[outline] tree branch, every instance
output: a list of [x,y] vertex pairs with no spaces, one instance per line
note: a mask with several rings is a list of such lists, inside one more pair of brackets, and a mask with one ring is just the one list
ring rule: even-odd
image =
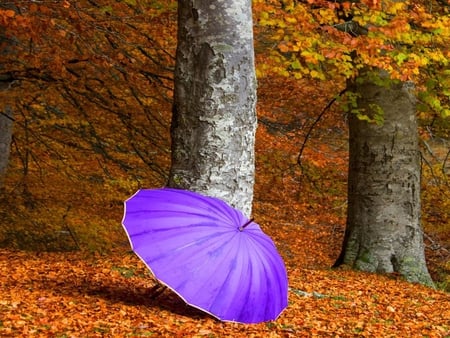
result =
[[303,152],[306,146],[306,144],[313,130],[317,124],[321,119],[326,112],[334,103],[336,101],[338,97],[342,97],[342,96],[347,90],[347,88],[344,88],[341,92],[328,102],[328,103],[310,127],[305,137],[300,149],[299,154],[297,158],[297,163],[301,168],[302,166],[302,158]]

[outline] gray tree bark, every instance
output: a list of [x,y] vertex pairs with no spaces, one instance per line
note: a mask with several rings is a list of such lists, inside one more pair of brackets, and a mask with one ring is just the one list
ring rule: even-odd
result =
[[10,149],[12,139],[13,123],[12,108],[8,105],[4,107],[3,112],[0,112],[0,191],[2,190],[3,184],[7,169],[9,161]]
[[[12,140],[13,126],[13,112],[12,107],[8,104],[3,104],[3,107],[0,107],[0,192],[3,187],[4,180],[8,166],[10,153],[10,148]],[[9,89],[12,82],[12,79],[7,75],[0,74],[0,97]],[[0,98],[0,103],[2,101]]]
[[168,186],[191,190],[223,199],[249,216],[252,208],[254,177],[254,144],[256,125],[256,80],[254,66],[253,34],[251,0],[208,1],[198,0],[179,0],[178,5],[178,41],[176,59],[175,81],[173,115],[171,131],[172,139],[172,161]]
[[358,108],[372,119],[378,107],[384,111],[384,124],[380,125],[362,120],[355,114],[350,114],[349,122],[350,134],[350,155],[348,185],[348,209],[346,233],[341,254],[335,265],[346,264],[363,271],[386,273],[396,272],[404,276],[406,280],[429,285],[433,284],[426,265],[424,251],[423,234],[420,221],[421,202],[420,197],[420,158],[414,96],[409,83],[395,83],[389,87],[377,85],[367,79],[354,84],[352,90],[358,94]]
[[[5,103],[2,98],[3,95],[8,96],[7,92],[10,88],[14,80],[10,74],[6,70],[3,64],[0,64],[0,103],[3,103],[0,107],[0,192],[2,191],[5,177],[9,162],[11,142],[12,142],[13,128],[13,109],[10,104]],[[15,43],[13,39],[6,38],[4,34],[5,28],[0,26],[0,40],[3,44],[3,48],[0,52],[0,55],[11,53],[10,47]],[[0,4],[0,9],[10,9],[18,12],[18,8],[12,3]]]

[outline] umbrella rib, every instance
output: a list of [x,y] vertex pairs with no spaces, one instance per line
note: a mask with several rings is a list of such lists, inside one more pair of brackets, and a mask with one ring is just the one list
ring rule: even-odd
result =
[[142,213],[160,213],[166,215],[167,218],[167,214],[175,214],[173,215],[179,214],[185,216],[194,216],[206,218],[209,218],[216,221],[222,220],[218,217],[214,217],[213,215],[206,215],[202,213],[189,212],[181,210],[174,210],[154,209],[140,209],[142,210],[131,211],[127,211],[127,214],[130,215]]
[[[160,193],[169,193],[174,194],[181,195],[185,197],[183,200],[186,205],[186,200],[194,200],[198,203],[191,203],[196,204],[196,208],[202,209],[210,212],[212,208],[223,217],[226,217],[231,223],[233,220],[230,214],[231,210],[233,214],[237,213],[241,213],[237,209],[230,207],[226,202],[219,198],[215,197],[208,196],[204,196],[198,193],[193,192],[180,189],[166,187],[161,189],[155,190],[153,191],[158,191]],[[206,206],[201,205],[197,202],[200,202]],[[168,200],[166,201],[169,203],[172,201]],[[149,199],[146,195],[145,199]]]
[[[286,277],[282,277],[278,268],[280,262],[276,262],[277,258],[273,254],[272,250],[269,250],[268,245],[274,249],[280,260],[282,265],[284,266],[281,257],[278,253],[274,244],[271,240],[262,242],[257,241],[252,237],[248,237],[249,241],[249,245],[253,248],[252,252],[254,253],[253,260],[254,265],[260,267],[258,273],[260,277],[256,277],[257,280],[266,281],[266,283],[260,285],[259,293],[265,292],[271,294],[283,294],[286,283]],[[268,296],[266,298],[267,301],[264,305],[264,315],[266,318],[271,315],[270,319],[276,319],[281,313],[287,305],[287,291],[286,296],[280,304],[272,303],[272,297]],[[280,310],[275,317],[273,317],[274,309]],[[260,234],[265,238],[270,239],[266,234]],[[266,278],[272,275],[275,279]],[[277,285],[281,286],[276,291]],[[257,259],[259,263],[254,262]]]
[[[146,230],[141,232],[135,233],[133,233],[133,236],[137,236],[152,233],[157,233],[180,229],[180,227],[178,226],[174,226],[172,227],[167,227],[160,229],[154,229]],[[196,224],[191,224],[190,223],[189,228],[193,228],[210,227],[211,225],[207,223],[200,223]]]
[[[224,290],[226,286],[228,286],[230,280],[233,276],[234,275],[232,274],[237,272],[232,267],[228,272],[226,276],[221,283],[222,287],[218,289],[214,296],[212,302],[211,300],[210,308],[213,308],[215,304],[219,303],[224,300],[221,296],[221,294]],[[223,255],[222,263],[217,264],[217,269],[216,267],[215,271],[222,269],[228,260],[227,255],[223,254],[222,257]],[[229,252],[234,253],[238,252],[240,251],[235,248],[236,247],[230,246]],[[241,287],[242,283],[239,283],[238,287],[239,288],[235,289],[235,293],[237,293],[242,290],[238,289]],[[231,295],[227,294],[227,299],[234,299],[234,295]],[[229,239],[229,242],[232,242],[232,239]],[[217,317],[222,320],[224,319],[219,317]],[[240,233],[236,233],[237,236]],[[242,266],[241,269],[242,271]]]

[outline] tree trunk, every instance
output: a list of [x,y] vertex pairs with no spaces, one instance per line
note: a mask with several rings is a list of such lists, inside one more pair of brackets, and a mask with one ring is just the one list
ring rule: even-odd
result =
[[380,125],[363,120],[358,114],[350,114],[349,124],[350,132],[350,157],[348,183],[348,205],[347,226],[342,252],[335,265],[344,263],[363,271],[387,273],[397,272],[410,281],[429,285],[433,284],[427,269],[424,252],[423,234],[420,222],[420,158],[415,110],[415,98],[411,91],[411,84],[397,82],[389,87],[377,85],[371,81],[365,80],[354,84],[353,92],[358,94],[358,110],[373,119],[380,107],[384,113],[384,123]]
[[8,104],[1,113],[0,111],[0,192],[3,187],[4,177],[5,177],[9,161],[10,149],[12,138],[13,122],[12,109]]
[[187,189],[223,199],[249,216],[251,212],[254,180],[254,142],[256,126],[256,80],[254,68],[254,57],[251,0],[208,1],[196,0],[183,0],[178,2],[178,43],[177,47],[173,115],[171,131],[172,139],[172,162],[168,186]]
[[[3,64],[0,64],[0,103],[2,103],[2,107],[0,107],[0,192],[2,192],[4,180],[9,163],[10,149],[12,139],[13,127],[13,110],[11,106],[3,101],[2,96],[7,96],[7,92],[12,84],[13,80],[12,76],[7,72]],[[5,28],[0,26],[0,41],[3,44],[3,48],[0,52],[2,55],[7,54],[10,52],[9,48],[12,40],[5,38]],[[18,12],[17,8],[13,3],[0,4],[0,9],[9,9]]]

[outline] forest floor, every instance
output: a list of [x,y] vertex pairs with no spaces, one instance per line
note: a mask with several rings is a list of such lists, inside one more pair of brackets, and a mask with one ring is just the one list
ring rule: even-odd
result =
[[228,337],[446,337],[450,337],[450,294],[422,286],[404,282],[395,276],[383,276],[346,270],[330,270],[316,250],[324,235],[314,229],[299,229],[294,225],[273,223],[273,227],[265,230],[273,236],[286,262],[289,280],[289,304],[276,321],[249,325],[222,322],[185,305],[178,297],[168,290],[156,297],[150,292],[156,283],[143,263],[125,248],[106,255],[80,253],[34,253],[0,249],[0,337]]
[[[151,292],[157,283],[143,263],[131,251],[125,241],[112,251],[101,254],[84,251],[55,253],[33,252],[0,249],[0,337],[274,337],[450,337],[450,293],[402,281],[398,275],[380,275],[330,268],[339,252],[345,223],[345,190],[346,136],[343,117],[339,122],[333,114],[330,121],[321,121],[322,132],[318,130],[311,135],[300,167],[297,162],[298,153],[304,138],[305,129],[298,126],[312,121],[301,115],[300,101],[281,102],[276,91],[268,89],[281,83],[261,81],[260,118],[257,147],[257,181],[255,193],[254,216],[265,232],[273,238],[286,264],[289,281],[289,304],[276,321],[249,325],[221,322],[188,306],[169,290],[157,296]],[[318,93],[316,111],[327,103]],[[284,121],[280,119],[286,106],[291,107]],[[271,113],[276,114],[278,119],[271,121]],[[290,86],[284,80],[285,91]]]

